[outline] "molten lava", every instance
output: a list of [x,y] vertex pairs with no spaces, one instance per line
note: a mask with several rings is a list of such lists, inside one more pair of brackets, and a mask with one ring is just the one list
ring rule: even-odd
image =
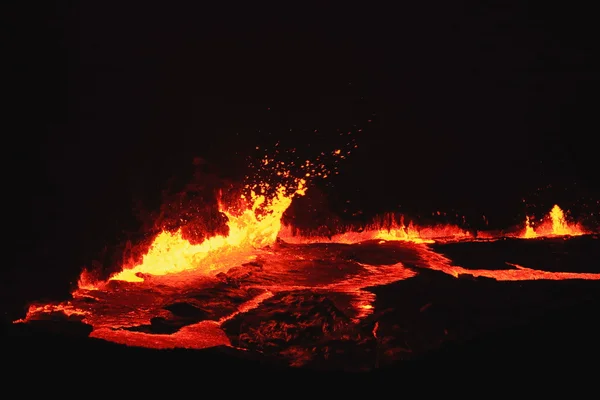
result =
[[579,236],[588,233],[578,224],[570,224],[566,221],[564,211],[557,205],[554,206],[546,218],[542,220],[540,225],[536,228],[533,227],[529,217],[526,218],[526,226],[520,237],[527,239],[556,236]]
[[172,274],[189,270],[193,270],[199,273],[208,274],[229,269],[232,265],[238,265],[253,259],[255,249],[274,244],[281,226],[281,217],[290,205],[294,195],[305,195],[305,179],[297,179],[295,188],[280,186],[276,189],[274,197],[268,199],[252,190],[249,196],[249,203],[245,202],[247,198],[245,194],[240,200],[246,204],[246,208],[241,210],[225,209],[220,209],[228,218],[228,224],[229,232],[227,236],[214,236],[197,245],[193,245],[182,237],[181,230],[174,233],[164,231],[158,235],[140,264],[125,269],[109,279],[133,282],[139,282],[143,281],[142,275],[161,275]]
[[350,230],[334,235],[330,238],[319,236],[308,235],[304,236],[295,235],[293,227],[288,226],[284,226],[278,236],[283,240],[289,243],[303,244],[316,243],[325,243],[329,242],[338,243],[353,244],[371,240],[394,241],[399,241],[424,244],[427,243],[432,244],[438,241],[449,242],[467,240],[473,239],[473,235],[469,232],[453,225],[441,225],[429,227],[419,227],[410,222],[406,226],[403,218],[398,222],[394,220],[390,223],[374,223],[369,225],[360,231]]
[[[295,235],[292,227],[282,225],[282,217],[296,196],[305,196],[310,177],[326,177],[332,173],[318,163],[307,161],[299,164],[301,178],[295,178],[283,163],[264,157],[261,168],[270,168],[283,183],[264,182],[247,186],[234,204],[220,204],[220,210],[227,218],[228,234],[208,237],[201,243],[193,244],[184,237],[181,231],[164,231],[157,235],[140,262],[126,265],[106,281],[96,281],[85,270],[71,301],[59,304],[31,305],[23,322],[52,318],[57,315],[91,325],[93,330],[90,336],[128,345],[158,348],[203,348],[222,345],[233,346],[224,324],[259,308],[283,304],[292,307],[313,303],[324,316],[320,323],[324,333],[362,322],[375,312],[375,295],[370,288],[412,278],[425,269],[439,271],[454,277],[463,275],[480,276],[502,281],[581,279],[600,280],[600,273],[548,272],[510,264],[503,270],[469,269],[454,265],[449,258],[434,251],[430,244],[501,239],[502,235],[479,233],[475,235],[456,226],[419,227],[410,222],[388,218],[359,229],[350,229],[329,237]],[[535,227],[529,218],[519,238],[530,239],[553,236],[573,236],[587,234],[580,225],[566,223],[564,212],[555,205],[548,217]],[[290,341],[293,335],[284,322],[262,321],[260,331],[253,331],[252,337],[271,336]],[[376,321],[371,336],[378,340],[381,329]],[[344,157],[342,150],[334,150],[331,156]],[[301,318],[301,312],[296,312],[293,318]]]

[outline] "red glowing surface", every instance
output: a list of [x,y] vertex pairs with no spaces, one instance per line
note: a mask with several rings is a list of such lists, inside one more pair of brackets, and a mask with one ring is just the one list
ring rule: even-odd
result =
[[[293,227],[282,225],[282,217],[296,196],[305,196],[309,180],[315,176],[326,178],[332,172],[317,163],[307,161],[300,166],[302,177],[293,177],[287,165],[264,157],[262,168],[272,168],[284,183],[264,182],[246,186],[243,194],[230,204],[221,204],[220,210],[227,218],[227,234],[210,236],[200,243],[193,243],[186,239],[181,231],[164,231],[157,235],[148,250],[138,262],[131,261],[107,280],[97,280],[87,271],[82,272],[78,289],[72,293],[72,300],[58,304],[32,304],[25,318],[15,322],[24,323],[60,315],[91,325],[93,329],[90,336],[122,344],[155,348],[204,348],[222,345],[233,346],[222,327],[225,322],[256,308],[274,296],[297,291],[310,291],[314,293],[334,293],[338,295],[342,311],[357,323],[373,313],[375,294],[366,289],[416,277],[420,269],[431,269],[455,277],[466,274],[506,281],[583,279],[600,280],[600,273],[549,272],[515,264],[507,264],[504,270],[467,269],[453,264],[452,260],[434,251],[430,244],[463,241],[497,240],[507,236],[523,239],[537,239],[545,237],[568,237],[588,234],[581,225],[569,222],[558,205],[550,210],[548,216],[535,226],[528,217],[518,234],[507,235],[479,232],[476,236],[454,225],[423,227],[402,220],[379,224],[375,223],[359,231],[350,229],[332,237],[294,234]],[[158,322],[164,323],[163,332],[147,331]],[[198,314],[191,317],[175,307],[188,307]],[[357,260],[356,254],[369,254],[368,261]],[[282,334],[274,324],[269,334],[275,336]],[[335,157],[344,157],[340,149],[330,154]],[[371,333],[377,339],[378,322]],[[193,324],[184,319],[193,318]]]

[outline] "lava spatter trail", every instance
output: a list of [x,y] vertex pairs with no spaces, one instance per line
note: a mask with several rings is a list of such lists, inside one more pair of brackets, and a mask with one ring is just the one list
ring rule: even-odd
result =
[[[155,348],[203,348],[223,345],[233,347],[232,337],[266,340],[271,336],[294,344],[300,329],[320,327],[322,335],[333,335],[335,331],[343,331],[345,336],[376,314],[376,296],[371,288],[414,278],[423,270],[434,270],[456,278],[462,275],[491,278],[498,281],[562,280],[600,280],[599,273],[550,272],[508,263],[503,270],[469,269],[455,265],[450,258],[433,250],[431,243],[497,241],[505,238],[534,240],[549,237],[583,236],[589,234],[580,225],[568,223],[562,210],[556,205],[547,217],[535,225],[528,217],[523,226],[503,234],[480,233],[476,235],[453,225],[421,227],[403,219],[371,224],[359,230],[350,229],[327,238],[311,235],[295,235],[293,228],[282,224],[282,217],[296,196],[304,196],[314,178],[326,178],[334,172],[326,168],[321,160],[286,163],[266,156],[261,159],[260,170],[273,178],[246,184],[240,196],[231,203],[220,203],[220,210],[227,218],[227,234],[211,236],[194,245],[180,231],[164,231],[157,235],[145,255],[136,263],[132,262],[105,281],[96,280],[85,270],[70,301],[58,304],[32,304],[22,323],[39,320],[70,319],[92,326],[91,336],[122,344]],[[284,322],[261,319],[249,334],[235,333],[229,324],[264,309],[282,316]],[[347,150],[334,150],[327,155],[337,160],[348,154]],[[300,354],[297,343],[285,350],[286,354]],[[367,330],[372,339],[375,335],[373,326]],[[377,321],[378,333],[384,328]]]

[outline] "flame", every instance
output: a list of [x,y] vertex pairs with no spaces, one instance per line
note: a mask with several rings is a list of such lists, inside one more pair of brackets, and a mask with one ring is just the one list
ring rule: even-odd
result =
[[528,216],[526,217],[525,228],[519,236],[524,239],[531,239],[540,237],[563,236],[579,236],[589,233],[581,227],[581,225],[576,223],[572,224],[568,223],[565,217],[565,213],[558,205],[554,205],[545,220],[536,228],[533,227],[533,224]]

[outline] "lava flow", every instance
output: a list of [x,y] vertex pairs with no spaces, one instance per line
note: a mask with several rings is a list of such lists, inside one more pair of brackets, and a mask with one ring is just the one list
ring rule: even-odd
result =
[[[228,234],[210,236],[198,244],[191,244],[180,231],[164,231],[157,235],[140,262],[128,265],[105,281],[94,280],[85,270],[70,301],[64,303],[31,305],[22,323],[59,317],[79,321],[92,327],[90,336],[122,344],[155,348],[203,348],[222,345],[234,346],[251,333],[236,333],[225,327],[229,321],[241,318],[256,309],[291,308],[311,304],[329,315],[327,321],[297,312],[292,313],[302,327],[318,325],[323,334],[350,327],[368,318],[375,310],[375,294],[369,288],[412,278],[426,269],[442,272],[453,277],[464,275],[481,276],[501,281],[529,280],[600,279],[600,273],[550,272],[509,264],[504,270],[469,269],[454,265],[449,258],[434,251],[431,244],[474,241],[481,237],[497,240],[502,237],[491,235],[476,235],[455,226],[419,227],[400,219],[367,226],[360,230],[350,230],[328,237],[294,235],[291,227],[282,225],[282,217],[296,196],[304,196],[312,177],[325,177],[330,174],[322,165],[308,161],[300,164],[301,177],[294,177],[285,164],[265,157],[262,167],[272,167],[282,182],[264,182],[247,186],[234,204],[220,204],[220,210],[227,218]],[[554,236],[573,236],[586,234],[580,225],[568,225],[561,209],[555,205],[548,218],[535,229],[527,219],[525,229],[517,237],[527,239]],[[294,337],[283,324],[267,319],[261,321],[259,331],[251,331],[253,337],[271,336],[290,342]],[[331,153],[340,157],[340,150]]]

